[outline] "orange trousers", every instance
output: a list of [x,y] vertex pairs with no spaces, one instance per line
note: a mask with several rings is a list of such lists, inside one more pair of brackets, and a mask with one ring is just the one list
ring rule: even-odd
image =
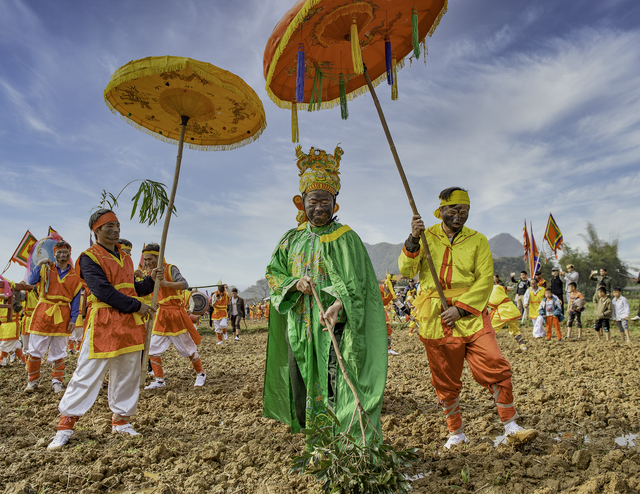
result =
[[556,316],[546,316],[546,339],[551,341],[552,331],[552,326],[555,326],[556,333],[558,340],[562,340],[562,335],[558,317]]
[[493,329],[469,343],[462,342],[433,346],[428,344],[429,340],[419,337],[425,346],[431,372],[431,382],[442,405],[450,434],[457,434],[463,432],[464,428],[461,416],[459,400],[459,394],[462,387],[461,377],[465,360],[467,361],[473,377],[476,382],[490,391],[496,404],[499,417],[504,425],[518,417],[513,401],[510,364],[502,355],[495,339],[495,333]]

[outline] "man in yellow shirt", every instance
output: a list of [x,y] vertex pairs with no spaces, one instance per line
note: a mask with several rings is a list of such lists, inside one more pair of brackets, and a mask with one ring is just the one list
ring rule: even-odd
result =
[[[460,410],[459,395],[462,386],[461,377],[465,359],[476,381],[491,391],[507,436],[514,434],[522,441],[532,440],[538,433],[523,429],[514,422],[518,416],[513,401],[510,364],[500,353],[486,308],[493,286],[493,262],[488,242],[485,236],[464,226],[469,214],[470,204],[468,193],[456,186],[440,192],[440,206],[433,214],[442,221],[426,229],[420,215],[414,215],[411,222],[412,232],[405,244],[399,258],[400,273],[407,278],[419,277],[422,290],[413,303],[416,308],[421,342],[425,345],[431,371],[431,380],[444,411],[450,436],[444,448],[466,441]],[[433,280],[419,235],[424,231],[439,279]],[[444,311],[436,288],[437,280],[441,284],[447,301],[448,309]]]

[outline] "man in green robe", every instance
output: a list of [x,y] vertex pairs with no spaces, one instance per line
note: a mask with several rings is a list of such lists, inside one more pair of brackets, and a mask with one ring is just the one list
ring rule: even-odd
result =
[[[304,195],[293,198],[299,210],[299,227],[286,232],[276,247],[266,271],[271,293],[271,304],[263,400],[263,415],[286,423],[296,432],[302,427],[331,425],[331,420],[326,411],[327,407],[336,415],[341,425],[333,431],[348,430],[356,405],[355,399],[339,367],[329,334],[324,327],[333,327],[348,375],[368,416],[367,441],[382,441],[380,416],[387,371],[387,336],[384,312],[377,280],[368,254],[358,235],[347,226],[337,223],[334,213],[338,209],[335,201],[340,187],[338,171],[342,149],[336,147],[335,156],[311,149],[308,155],[296,148],[300,173],[300,192]],[[315,287],[326,313],[322,317],[312,294],[311,286]],[[356,417],[350,432],[356,437],[362,436]]]

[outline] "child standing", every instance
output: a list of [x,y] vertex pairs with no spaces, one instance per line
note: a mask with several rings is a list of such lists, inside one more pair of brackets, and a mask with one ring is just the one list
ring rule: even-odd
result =
[[612,304],[611,300],[607,294],[605,286],[600,286],[596,292],[598,296],[597,304],[595,308],[595,318],[594,329],[597,333],[598,341],[602,340],[601,339],[603,329],[606,335],[606,340],[610,341],[610,320],[612,313]]
[[574,321],[576,321],[578,330],[578,339],[582,338],[582,329],[581,314],[584,309],[585,300],[583,295],[577,290],[577,286],[575,282],[569,282],[568,287],[569,293],[568,297],[569,317],[567,325],[568,329],[567,338],[571,338],[572,329]]
[[630,313],[630,307],[627,299],[622,294],[621,286],[614,286],[612,293],[614,298],[612,300],[612,317],[621,333],[622,338],[624,342],[626,335],[626,341],[630,343],[628,324]]
[[546,288],[545,292],[545,296],[539,306],[539,315],[540,315],[546,318],[546,337],[547,341],[551,341],[552,330],[552,326],[555,327],[558,340],[558,342],[562,342],[562,335],[559,322],[563,319],[561,302],[557,296],[553,295],[551,288]]

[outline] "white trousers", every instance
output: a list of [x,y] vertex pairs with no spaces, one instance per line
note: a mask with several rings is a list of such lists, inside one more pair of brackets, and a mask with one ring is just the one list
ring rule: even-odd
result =
[[83,327],[81,326],[79,327],[75,327],[71,335],[70,339],[75,342],[78,342],[82,340],[83,331]]
[[538,315],[537,319],[534,322],[533,333],[533,337],[536,338],[546,337],[546,332],[544,326],[545,317]]
[[28,353],[29,347],[29,340],[30,334],[29,333],[21,335],[22,345],[22,346],[25,350],[26,353]]
[[29,341],[29,348],[27,353],[31,356],[42,359],[48,350],[48,354],[47,361],[52,363],[67,356],[67,352],[68,336],[46,336],[34,334],[30,334]]
[[1,341],[0,344],[0,351],[3,351],[9,353],[15,352],[18,349],[22,347],[20,340],[12,340],[8,341]]
[[227,319],[225,318],[221,318],[223,319],[213,321],[214,325],[215,332],[218,333],[223,333],[225,329],[226,331],[227,325]]
[[188,332],[173,336],[161,336],[153,334],[151,336],[149,355],[155,357],[161,355],[169,349],[172,343],[182,357],[191,357],[195,353],[197,358],[197,347],[193,341],[189,333]]
[[[78,417],[83,415],[91,408],[98,396],[105,375],[109,372],[108,397],[109,406],[112,412],[121,416],[130,416],[136,414],[140,387],[141,365],[141,352],[137,351],[109,358],[95,359],[89,359],[89,345],[83,344],[78,359],[76,368],[72,378],[68,384],[66,390],[58,408],[62,415]],[[88,340],[91,328],[89,327],[86,335]]]

